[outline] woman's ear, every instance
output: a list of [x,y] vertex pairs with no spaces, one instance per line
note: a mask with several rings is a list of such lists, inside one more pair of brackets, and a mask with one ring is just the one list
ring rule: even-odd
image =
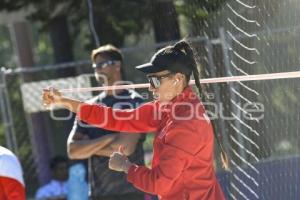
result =
[[175,79],[177,82],[182,81],[186,78],[185,77],[184,75],[180,73],[176,73],[175,75]]
[[175,79],[174,83],[172,84],[175,85],[179,82],[179,79]]
[[176,73],[174,77],[173,85],[177,85],[183,78],[180,73]]

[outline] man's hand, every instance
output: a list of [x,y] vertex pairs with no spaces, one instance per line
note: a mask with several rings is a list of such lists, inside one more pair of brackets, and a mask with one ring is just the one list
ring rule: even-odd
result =
[[116,171],[119,171],[127,173],[130,167],[133,165],[124,154],[124,150],[122,146],[121,145],[118,152],[114,152],[110,157],[109,164],[109,168]]

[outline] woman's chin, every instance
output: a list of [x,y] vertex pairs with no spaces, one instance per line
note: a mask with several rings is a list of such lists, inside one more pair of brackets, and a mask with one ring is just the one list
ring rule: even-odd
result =
[[164,99],[158,98],[159,99],[155,99],[161,104],[164,104],[170,102]]
[[162,95],[156,94],[153,93],[153,99],[159,102],[160,103],[167,103],[171,100],[169,100]]

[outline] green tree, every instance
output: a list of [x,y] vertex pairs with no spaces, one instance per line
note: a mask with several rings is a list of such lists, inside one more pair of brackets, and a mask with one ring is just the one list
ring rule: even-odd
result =
[[176,8],[178,13],[186,17],[187,17],[191,24],[192,33],[191,33],[193,36],[202,35],[204,30],[207,28],[207,21],[210,17],[213,14],[219,10],[219,9],[223,4],[227,0],[177,0],[176,3]]
[[151,1],[145,0],[131,0],[127,1],[111,0],[96,0],[98,1],[93,1],[94,5],[93,4],[94,22],[95,28],[100,40],[100,44],[112,43],[118,46],[123,46],[126,36],[133,34],[137,36],[141,33],[143,33],[146,24],[150,21],[149,17],[151,14],[150,10],[148,9]]

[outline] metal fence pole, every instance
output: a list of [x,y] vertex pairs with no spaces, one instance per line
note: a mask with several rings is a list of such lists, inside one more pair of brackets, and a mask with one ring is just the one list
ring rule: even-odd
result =
[[5,70],[6,69],[2,68],[0,70],[0,106],[1,114],[5,131],[5,135],[6,143],[7,147],[11,150],[17,155],[18,155],[18,149],[17,142],[14,129],[12,115],[11,111],[11,107],[8,95],[6,81]]
[[[218,112],[218,117],[219,119],[217,120],[220,133],[221,133],[222,139],[224,141],[224,145],[229,161],[230,159],[230,144],[228,140],[228,133],[226,133],[226,127],[224,119],[222,119],[221,120],[220,115]],[[208,55],[207,54],[208,59],[209,69],[208,69],[212,78],[217,77],[216,69],[213,57],[213,46],[211,42],[212,41],[208,39],[206,42],[206,44]],[[216,102],[218,107],[217,106],[218,110],[222,104],[221,98],[220,95],[220,88],[218,84],[213,84],[213,88]]]
[[[230,68],[230,60],[229,47],[230,47],[224,28],[220,28],[219,31],[220,37],[223,53],[225,70],[226,76],[233,76],[232,72]],[[232,89],[239,90],[235,85],[235,84],[231,82],[232,83],[228,83],[229,87],[229,91],[230,97],[234,102],[238,102],[239,97],[235,94],[233,93]],[[233,111],[236,116],[240,119],[241,117],[241,110],[240,110],[234,106],[233,107]],[[242,146],[246,146],[244,144],[244,140],[240,134],[237,134],[237,138],[239,142]],[[239,148],[239,154],[241,157],[247,159],[245,151],[243,149]],[[238,120],[234,120],[235,127],[239,130],[242,130],[241,124]]]

